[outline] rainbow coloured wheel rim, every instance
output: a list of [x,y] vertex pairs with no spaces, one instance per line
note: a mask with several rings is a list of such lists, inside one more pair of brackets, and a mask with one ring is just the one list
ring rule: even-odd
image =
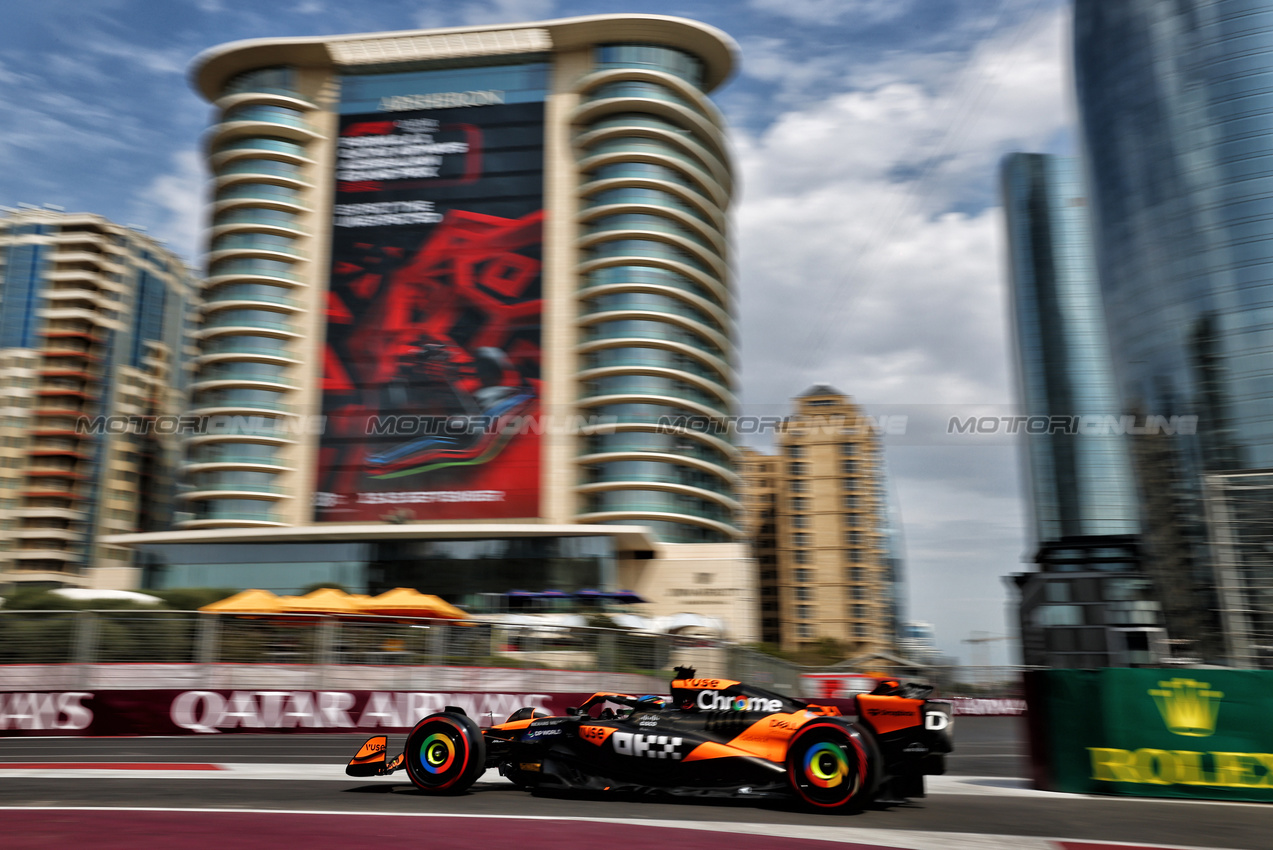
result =
[[468,718],[446,714],[428,717],[419,723],[408,736],[405,751],[407,772],[413,783],[422,790],[430,792],[459,792],[471,785],[484,768],[484,755],[480,730]]
[[810,805],[821,808],[851,807],[861,800],[868,770],[866,750],[860,738],[841,727],[829,724],[816,724],[802,730],[792,743],[788,753],[787,766],[791,783],[798,797]]
[[423,769],[434,775],[444,774],[455,762],[457,748],[451,738],[442,732],[435,732],[423,741],[420,747],[420,756]]

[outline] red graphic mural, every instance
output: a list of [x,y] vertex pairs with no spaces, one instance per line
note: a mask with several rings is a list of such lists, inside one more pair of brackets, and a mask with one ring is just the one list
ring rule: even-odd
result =
[[[538,515],[540,362],[542,203],[542,103],[450,110],[476,114],[445,124],[412,112],[391,121],[347,118],[341,141],[338,186],[324,358],[323,411],[327,418],[320,449],[315,516],[318,521],[497,518],[533,517]],[[481,130],[491,131],[499,144],[484,141]]]

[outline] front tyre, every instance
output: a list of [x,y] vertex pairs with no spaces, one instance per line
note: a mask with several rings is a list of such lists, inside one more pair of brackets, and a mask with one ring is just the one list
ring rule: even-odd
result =
[[869,759],[866,746],[860,735],[838,725],[827,723],[815,723],[800,730],[789,746],[786,762],[789,782],[796,796],[802,803],[818,810],[844,812],[860,809],[868,800]]
[[469,717],[445,712],[428,716],[420,721],[408,736],[405,748],[407,773],[414,785],[422,791],[432,794],[458,794],[468,789],[484,772],[486,756],[485,742],[479,727]]

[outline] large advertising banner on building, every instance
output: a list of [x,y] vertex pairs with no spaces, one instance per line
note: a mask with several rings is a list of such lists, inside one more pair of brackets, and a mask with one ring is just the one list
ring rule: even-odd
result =
[[540,398],[544,68],[542,64],[344,77],[337,157],[322,404],[327,426],[319,445],[315,521],[512,518],[538,516],[540,453],[537,419]]

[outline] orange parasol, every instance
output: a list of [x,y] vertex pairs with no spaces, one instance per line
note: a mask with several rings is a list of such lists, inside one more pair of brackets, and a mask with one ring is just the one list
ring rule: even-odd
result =
[[360,606],[362,613],[395,616],[424,617],[450,619],[468,619],[467,613],[434,595],[423,594],[413,589],[400,587],[386,592],[365,602]]
[[298,597],[279,597],[279,606],[276,610],[286,613],[312,613],[356,614],[361,612],[360,605],[345,592],[335,588],[319,588],[306,595]]
[[201,607],[199,611],[210,613],[277,613],[281,610],[279,597],[267,590],[255,589],[248,589],[221,600]]

